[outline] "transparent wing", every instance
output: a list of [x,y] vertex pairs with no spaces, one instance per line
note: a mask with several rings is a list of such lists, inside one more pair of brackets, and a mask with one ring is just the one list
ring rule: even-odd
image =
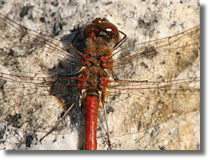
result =
[[[1,103],[0,110],[0,122],[3,122],[25,130],[39,130],[47,132],[53,127],[63,113],[78,96],[75,76],[63,77],[70,74],[74,70],[79,70],[81,66],[79,57],[74,55],[76,53],[71,50],[69,45],[63,41],[60,41],[39,33],[17,24],[13,21],[1,14],[0,15],[0,41],[2,42],[0,46],[1,49],[0,54],[0,74],[1,90],[0,99]],[[72,54],[69,53],[65,50],[69,50]],[[63,125],[69,126],[67,123]]]
[[[132,46],[130,47],[133,49],[127,48],[121,49],[122,53],[116,52],[120,55],[116,58],[113,58],[114,64],[113,70],[119,80],[117,81],[111,80],[108,87],[108,99],[112,99],[112,101],[108,101],[106,105],[107,109],[110,134],[111,137],[121,137],[127,135],[135,135],[143,131],[153,128],[157,130],[158,126],[168,121],[193,112],[200,112],[200,26],[197,26],[184,32],[173,36]],[[179,120],[173,126],[179,127]],[[105,116],[101,111],[101,117]]]
[[[113,71],[119,80],[117,82],[111,79],[107,91],[107,101],[105,105],[108,109],[108,122],[112,136],[119,136],[138,133],[159,125],[174,117],[186,114],[200,109],[200,55],[199,51],[200,25],[183,33],[157,40],[134,45],[132,46],[128,43],[113,55]],[[6,17],[0,14],[0,37],[1,43],[0,74],[1,90],[0,99],[1,103],[0,116],[0,121],[25,130],[34,130],[49,131],[55,124],[61,116],[64,111],[78,98],[78,87],[74,77],[71,73],[78,71],[81,66],[81,57],[76,55],[75,51],[71,49],[69,45],[62,41],[57,40],[28,29],[23,26],[17,24]],[[58,128],[68,128],[79,123],[81,111],[75,108],[70,116],[71,124],[67,118]],[[103,111],[99,113],[100,121],[104,123]]]
[[[50,130],[56,123],[61,117],[63,113],[78,97],[77,89],[78,89],[77,83],[74,78],[66,77],[53,77],[35,77],[24,76],[22,72],[20,76],[10,74],[0,73],[1,85],[1,91],[0,98],[1,104],[0,108],[1,112],[0,121],[1,122],[26,130],[37,131],[42,131],[46,132]],[[65,122],[59,127],[63,126],[65,128],[64,126],[72,128],[71,124]]]
[[195,61],[199,59],[200,39],[200,25],[179,34],[152,41],[147,42],[139,44],[134,44],[133,46],[129,46],[129,44],[125,44],[127,47],[120,50],[113,54],[113,63],[114,61],[113,69],[116,75],[120,74],[120,78],[130,78],[140,80],[158,80],[171,79],[177,76],[182,72],[192,65]]
[[[1,47],[6,51],[7,48],[12,48],[12,50],[10,50],[10,55],[14,55],[18,57],[21,57],[22,62],[21,60],[19,63],[25,63],[28,61],[24,61],[24,56],[30,55],[34,50],[36,53],[36,59],[40,61],[40,64],[45,65],[51,66],[52,65],[52,61],[57,61],[62,60],[62,62],[73,64],[76,66],[82,67],[80,61],[82,60],[78,56],[74,56],[75,52],[70,46],[70,45],[63,41],[61,41],[43,34],[36,32],[18,24],[1,14],[0,15],[0,25],[1,33],[2,33],[0,37],[2,41]],[[67,50],[71,52],[71,54],[66,51]],[[2,65],[6,62],[2,61]]]

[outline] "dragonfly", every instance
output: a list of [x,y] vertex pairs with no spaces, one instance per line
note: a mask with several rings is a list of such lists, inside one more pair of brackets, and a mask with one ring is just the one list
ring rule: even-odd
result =
[[[105,100],[99,104],[107,110],[99,109],[99,125],[97,131],[108,126],[107,133],[100,136],[107,136],[109,148],[114,148],[111,140],[112,134],[117,137],[141,133],[151,128],[158,128],[159,125],[175,117],[187,114],[191,112],[200,110],[200,74],[199,70],[200,54],[200,25],[178,34],[160,39],[146,42],[138,44],[126,43],[114,50],[111,57],[111,71],[106,89],[105,94],[100,96]],[[80,54],[84,52],[85,45],[82,41],[80,36],[74,36],[73,40],[77,47],[73,47],[65,40],[58,40],[29,29],[0,14],[0,29],[1,33],[0,37],[3,47],[1,51],[0,72],[1,92],[0,99],[1,103],[0,116],[0,122],[26,131],[43,132],[48,133],[52,129],[71,106],[73,106],[67,116],[59,123],[54,132],[61,134],[67,130],[69,132],[73,131],[75,127],[82,124],[84,120],[83,114],[84,110],[80,107],[82,103],[81,99],[84,94],[83,89],[79,89],[79,74],[84,66],[84,55]],[[113,120],[106,125],[106,118]],[[134,98],[134,102],[129,100]],[[6,28],[9,32],[5,33]]]

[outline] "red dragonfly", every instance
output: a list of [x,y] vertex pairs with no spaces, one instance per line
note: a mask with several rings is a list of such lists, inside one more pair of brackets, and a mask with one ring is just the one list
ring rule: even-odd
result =
[[[110,126],[107,130],[107,136],[109,148],[114,148],[110,139],[112,133],[119,137],[124,135],[140,133],[154,127],[157,128],[161,124],[170,119],[179,115],[185,115],[193,111],[199,111],[200,107],[200,74],[199,70],[200,54],[199,50],[200,44],[200,25],[179,34],[173,36],[160,39],[139,44],[129,45],[124,44],[124,48],[119,46],[124,42],[126,38],[125,34],[119,31],[124,36],[120,40],[118,36],[118,29],[111,23],[104,19],[97,19],[85,28],[82,33],[85,44],[81,41],[80,32],[73,36],[72,45],[63,40],[57,40],[29,29],[16,23],[0,13],[0,29],[1,33],[0,38],[5,48],[1,50],[0,72],[1,94],[0,122],[25,130],[37,132],[42,131],[48,133],[53,129],[58,131],[62,128],[70,128],[73,130],[77,124],[83,122],[83,118],[77,119],[78,114],[82,112],[93,112],[86,109],[79,111],[81,104],[83,107],[87,103],[93,106],[105,106],[106,111],[99,111],[99,120],[100,124],[97,129],[97,116],[86,115],[88,121],[91,117],[95,120],[89,123],[94,125],[85,131],[90,133],[86,137],[86,145],[85,149],[96,149],[96,129],[100,130],[105,126]],[[105,125],[105,117],[112,117],[113,123]],[[71,120],[64,118],[61,123],[58,121],[68,113]],[[88,101],[88,97],[94,97],[95,101],[92,100]],[[111,100],[118,102],[112,106]],[[131,97],[136,100],[131,102],[129,100]],[[121,97],[126,102],[120,101]],[[13,49],[6,50],[12,46]],[[10,32],[3,32],[9,29]],[[97,54],[93,51],[97,49]],[[93,110],[97,113],[97,108]],[[70,110],[69,114],[66,110]],[[44,76],[47,74],[51,76]]]

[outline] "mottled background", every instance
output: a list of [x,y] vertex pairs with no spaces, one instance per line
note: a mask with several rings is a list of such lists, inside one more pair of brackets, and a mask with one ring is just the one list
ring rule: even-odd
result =
[[[13,1],[3,1],[0,5],[0,12],[16,22],[29,28],[36,31],[41,32],[50,36],[60,39],[65,35],[70,34],[78,25],[82,27],[90,22],[97,17],[105,17],[114,24],[122,31],[128,35],[128,40],[138,43],[173,35],[196,26],[200,23],[200,6],[199,1],[195,0],[179,1],[181,0],[165,1],[143,1],[132,0],[128,1],[124,0],[101,1],[93,0],[87,1],[83,0],[65,1],[67,0],[50,1],[52,2],[35,0],[31,1],[15,0]],[[195,111],[163,124],[157,133],[156,131],[151,129],[140,135],[131,135],[116,137],[110,140],[115,144],[115,149],[140,149],[144,150],[159,149],[200,149],[200,116],[199,111]],[[63,134],[51,134],[40,144],[35,138],[30,142],[32,147],[26,147],[24,142],[26,138],[25,133],[13,128],[10,128],[3,138],[4,142],[0,144],[0,149],[48,149],[63,150],[78,149],[78,138],[84,134],[78,134],[77,130],[74,132]],[[98,149],[107,149],[104,138],[99,136],[98,141]],[[180,132],[180,134],[173,134],[173,130],[178,130],[171,127],[175,124],[180,124],[176,126]],[[121,146],[121,141],[128,142]],[[38,133],[37,137],[40,138]]]

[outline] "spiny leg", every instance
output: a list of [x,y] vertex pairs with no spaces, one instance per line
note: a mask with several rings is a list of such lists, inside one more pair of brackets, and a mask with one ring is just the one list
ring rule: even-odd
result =
[[65,113],[56,124],[47,134],[42,137],[39,141],[40,142],[51,133],[55,130],[60,123],[68,113],[70,111],[77,101],[75,101],[69,108]]

